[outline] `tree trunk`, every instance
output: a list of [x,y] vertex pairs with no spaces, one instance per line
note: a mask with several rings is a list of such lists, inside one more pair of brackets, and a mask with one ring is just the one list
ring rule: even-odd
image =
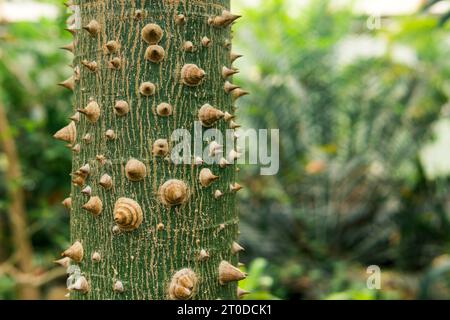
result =
[[239,247],[235,241],[238,235],[238,219],[235,204],[235,179],[236,169],[235,165],[203,164],[174,164],[168,152],[174,145],[170,138],[174,129],[185,128],[194,136],[194,123],[199,120],[199,111],[206,103],[217,108],[205,107],[200,112],[204,127],[212,125],[223,133],[230,125],[234,99],[245,93],[225,82],[236,71],[230,67],[237,56],[231,53],[231,24],[239,17],[229,14],[229,0],[137,0],[127,1],[105,0],[93,1],[78,0],[82,29],[69,28],[74,35],[75,75],[61,84],[75,92],[75,109],[80,112],[73,117],[74,122],[54,136],[69,142],[74,151],[71,200],[64,203],[71,208],[71,239],[74,245],[62,255],[72,258],[69,284],[72,299],[233,299],[237,297],[237,281],[246,276],[237,269]]

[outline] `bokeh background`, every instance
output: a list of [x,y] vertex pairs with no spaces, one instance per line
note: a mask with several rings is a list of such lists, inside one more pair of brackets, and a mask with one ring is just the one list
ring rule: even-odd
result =
[[[252,292],[247,299],[450,299],[450,21],[450,1],[420,0],[354,0],[233,0],[233,8],[245,16],[235,26],[234,50],[245,55],[236,65],[242,72],[234,79],[253,94],[239,101],[238,116],[245,127],[280,129],[280,173],[275,176],[260,176],[258,166],[242,166],[241,179],[246,188],[240,196],[241,244],[247,249],[242,258],[250,275],[240,286]],[[63,299],[65,294],[65,270],[55,267],[52,262],[60,251],[69,244],[69,216],[61,202],[70,191],[71,152],[53,139],[52,134],[66,124],[71,110],[70,95],[55,85],[70,75],[70,54],[56,49],[70,42],[70,36],[64,29],[69,13],[59,0],[36,1],[0,0],[0,299],[20,299],[34,297],[45,299]],[[366,284],[369,265],[378,265],[382,272],[382,290],[369,290]],[[20,290],[25,285],[34,287],[30,290]]]

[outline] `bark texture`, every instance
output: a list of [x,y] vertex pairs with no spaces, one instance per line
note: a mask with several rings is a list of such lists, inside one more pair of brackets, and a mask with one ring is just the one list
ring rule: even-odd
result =
[[[222,168],[218,165],[178,165],[152,154],[152,144],[159,139],[169,139],[173,129],[185,128],[194,133],[194,121],[198,121],[198,110],[205,104],[209,104],[224,112],[233,113],[232,95],[224,91],[223,66],[231,67],[231,27],[213,27],[207,20],[229,9],[229,0],[99,0],[95,1],[79,0],[74,3],[79,6],[82,26],[86,26],[94,20],[98,22],[99,32],[93,36],[87,30],[75,30],[75,94],[74,101],[75,109],[85,108],[92,100],[100,106],[100,117],[93,123],[84,115],[76,124],[76,140],[71,146],[79,144],[80,152],[74,153],[73,172],[89,163],[90,171],[83,187],[73,185],[71,193],[72,202],[71,219],[71,240],[81,242],[84,252],[82,261],[77,264],[89,287],[87,292],[71,291],[71,299],[171,299],[170,287],[183,274],[193,282],[186,285],[193,293],[185,292],[179,288],[179,297],[198,299],[233,299],[237,297],[237,282],[219,283],[219,266],[223,260],[237,266],[238,258],[231,248],[238,235],[238,220],[235,204],[235,193],[230,190],[230,184],[235,182],[236,169],[234,165]],[[142,209],[143,221],[136,230],[116,232],[113,209],[117,201],[124,197],[134,200]],[[185,204],[170,207],[160,201],[158,195],[159,186],[172,179],[182,180],[188,187],[190,196]],[[165,51],[164,60],[156,64],[144,58],[149,44],[142,40],[142,28],[151,23],[161,27],[164,35],[158,43]],[[189,86],[182,83],[181,70],[186,64],[195,64],[206,72],[206,79],[198,86]],[[126,175],[126,164],[132,157],[146,165],[146,177],[140,181],[131,181]],[[202,168],[208,168],[220,178],[207,187],[200,185],[199,175]],[[102,203],[101,214],[94,215],[81,207],[96,195]],[[157,106],[162,103],[173,105],[173,114],[167,117],[158,116]],[[155,95],[147,96],[139,92],[143,82],[151,82],[156,86]],[[117,101],[127,101],[130,111],[121,117],[114,110]],[[112,179],[112,189],[101,187],[100,178],[107,173]],[[113,53],[109,53],[106,43],[114,40],[120,47]],[[224,132],[229,125],[223,120],[216,122],[215,127]],[[213,195],[218,188],[225,194],[217,200]],[[185,23],[176,24],[179,13],[185,16]],[[81,193],[86,186],[91,186],[91,196]],[[211,40],[209,46],[202,45],[205,36]],[[111,62],[114,58],[121,63],[117,69]],[[186,41],[191,41],[195,51],[190,51]],[[210,257],[199,258],[206,252]],[[89,133],[91,140],[83,139]],[[181,279],[182,285],[190,281]]]

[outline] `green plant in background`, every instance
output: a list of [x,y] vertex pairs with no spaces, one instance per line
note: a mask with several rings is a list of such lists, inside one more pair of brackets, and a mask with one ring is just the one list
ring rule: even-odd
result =
[[[244,242],[251,256],[264,256],[271,264],[271,274],[274,278],[273,291],[280,290],[282,298],[295,297],[313,298],[334,297],[332,292],[345,292],[346,298],[390,298],[393,292],[401,292],[401,297],[410,298],[417,296],[417,288],[434,260],[449,250],[448,177],[444,176],[434,180],[426,176],[419,154],[425,144],[433,139],[433,125],[443,117],[449,93],[449,48],[445,30],[438,28],[436,19],[425,15],[391,18],[382,29],[372,32],[366,28],[366,17],[357,16],[349,10],[332,8],[329,1],[312,1],[309,6],[296,13],[288,10],[286,0],[264,1],[264,6],[244,13],[251,21],[250,26],[238,31],[238,44],[255,64],[242,66],[244,78],[241,83],[254,93],[239,114],[250,128],[280,128],[281,170],[275,178],[255,177],[256,170],[245,170],[251,195],[242,197]],[[375,295],[365,290],[365,268],[372,264],[380,265],[386,276],[385,290]],[[356,270],[355,276],[347,275],[337,282],[340,261],[344,262],[346,270]],[[441,293],[448,297],[448,288]],[[301,271],[292,266],[301,265]]]
[[[20,167],[21,173],[19,180],[10,181],[8,176],[11,166],[10,159],[5,149],[0,146],[0,298],[27,298],[46,297],[49,289],[55,284],[53,280],[64,274],[63,270],[47,272],[51,268],[55,252],[67,243],[68,225],[68,216],[60,202],[61,197],[68,192],[67,182],[71,179],[67,174],[70,167],[70,152],[50,137],[49,132],[55,132],[66,120],[66,114],[71,107],[67,102],[68,95],[62,93],[55,83],[70,72],[64,54],[55,49],[67,40],[69,34],[63,31],[63,19],[56,21],[43,19],[34,23],[25,22],[5,23],[0,24],[0,107],[5,111],[9,124],[9,128],[1,127],[2,133],[11,137],[10,142],[15,145],[19,158],[16,162]],[[23,222],[28,224],[22,229],[23,236],[16,241],[18,228],[13,225],[11,204],[15,201],[7,191],[20,189],[25,198],[17,200],[24,206],[26,216]],[[16,289],[19,282],[39,289],[30,295]],[[32,245],[32,256],[23,256],[19,248]],[[21,262],[29,260],[33,270],[22,270]],[[25,279],[22,272],[31,272]]]
[[[238,26],[234,41],[237,51],[246,54],[246,59],[239,62],[241,85],[253,93],[237,113],[244,127],[281,128],[281,172],[276,177],[259,177],[253,168],[243,168],[244,183],[250,192],[243,191],[240,208],[243,218],[241,239],[246,250],[244,258],[249,276],[242,284],[242,288],[251,292],[245,299],[301,298],[355,299],[450,298],[448,269],[450,244],[448,175],[429,176],[427,165],[419,155],[436,136],[435,124],[448,121],[449,110],[448,103],[450,71],[447,16],[435,18],[423,13],[406,17],[387,17],[378,31],[368,31],[365,18],[346,9],[337,9],[324,0],[313,1],[299,12],[289,9],[289,0],[262,1],[257,8],[245,10],[245,26]],[[5,178],[9,165],[4,150],[0,146],[0,300],[24,297],[17,289],[20,279],[9,213],[11,201],[8,191],[17,185],[24,190],[28,231],[33,247],[33,282],[39,284],[39,293],[43,298],[62,297],[65,292],[56,290],[65,284],[62,269],[54,273],[51,265],[55,252],[68,244],[68,216],[60,202],[69,191],[70,151],[49,135],[66,124],[72,107],[67,102],[69,97],[54,84],[70,75],[69,57],[54,49],[70,42],[69,33],[63,32],[64,18],[55,21],[44,20],[34,23],[0,24],[0,104],[6,111],[20,159],[22,174],[20,181],[11,183]],[[382,291],[373,291],[366,288],[366,267],[376,263],[382,268]],[[60,5],[61,0],[43,1]]]
[[248,277],[240,282],[240,287],[247,292],[244,296],[246,300],[273,300],[278,298],[271,294],[271,290],[273,285],[273,278],[265,273],[269,262],[262,258],[255,258],[251,263],[247,271]]

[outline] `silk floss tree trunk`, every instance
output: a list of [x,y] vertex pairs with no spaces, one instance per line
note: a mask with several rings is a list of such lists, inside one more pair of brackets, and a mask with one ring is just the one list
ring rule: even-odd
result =
[[74,113],[69,124],[55,134],[55,138],[67,142],[73,153],[72,189],[70,196],[62,202],[71,212],[71,245],[57,262],[68,268],[68,287],[71,299],[234,299],[243,294],[236,284],[246,276],[238,267],[238,252],[244,249],[236,242],[238,235],[238,217],[235,203],[236,193],[241,187],[236,181],[237,170],[234,161],[239,155],[234,149],[226,154],[217,141],[204,141],[204,147],[215,155],[224,154],[217,163],[207,164],[197,155],[191,163],[176,163],[170,155],[174,143],[170,138],[174,129],[183,128],[193,133],[196,121],[202,124],[202,131],[212,127],[222,131],[239,126],[234,122],[234,101],[247,93],[231,83],[231,77],[239,71],[231,65],[240,56],[231,51],[231,26],[239,16],[230,13],[229,0],[186,0],[182,1],[140,0],[127,1],[107,0],[92,1],[80,0],[66,4],[77,14],[68,29],[74,36],[74,41],[63,48],[74,53],[74,74],[60,85],[74,92]]

